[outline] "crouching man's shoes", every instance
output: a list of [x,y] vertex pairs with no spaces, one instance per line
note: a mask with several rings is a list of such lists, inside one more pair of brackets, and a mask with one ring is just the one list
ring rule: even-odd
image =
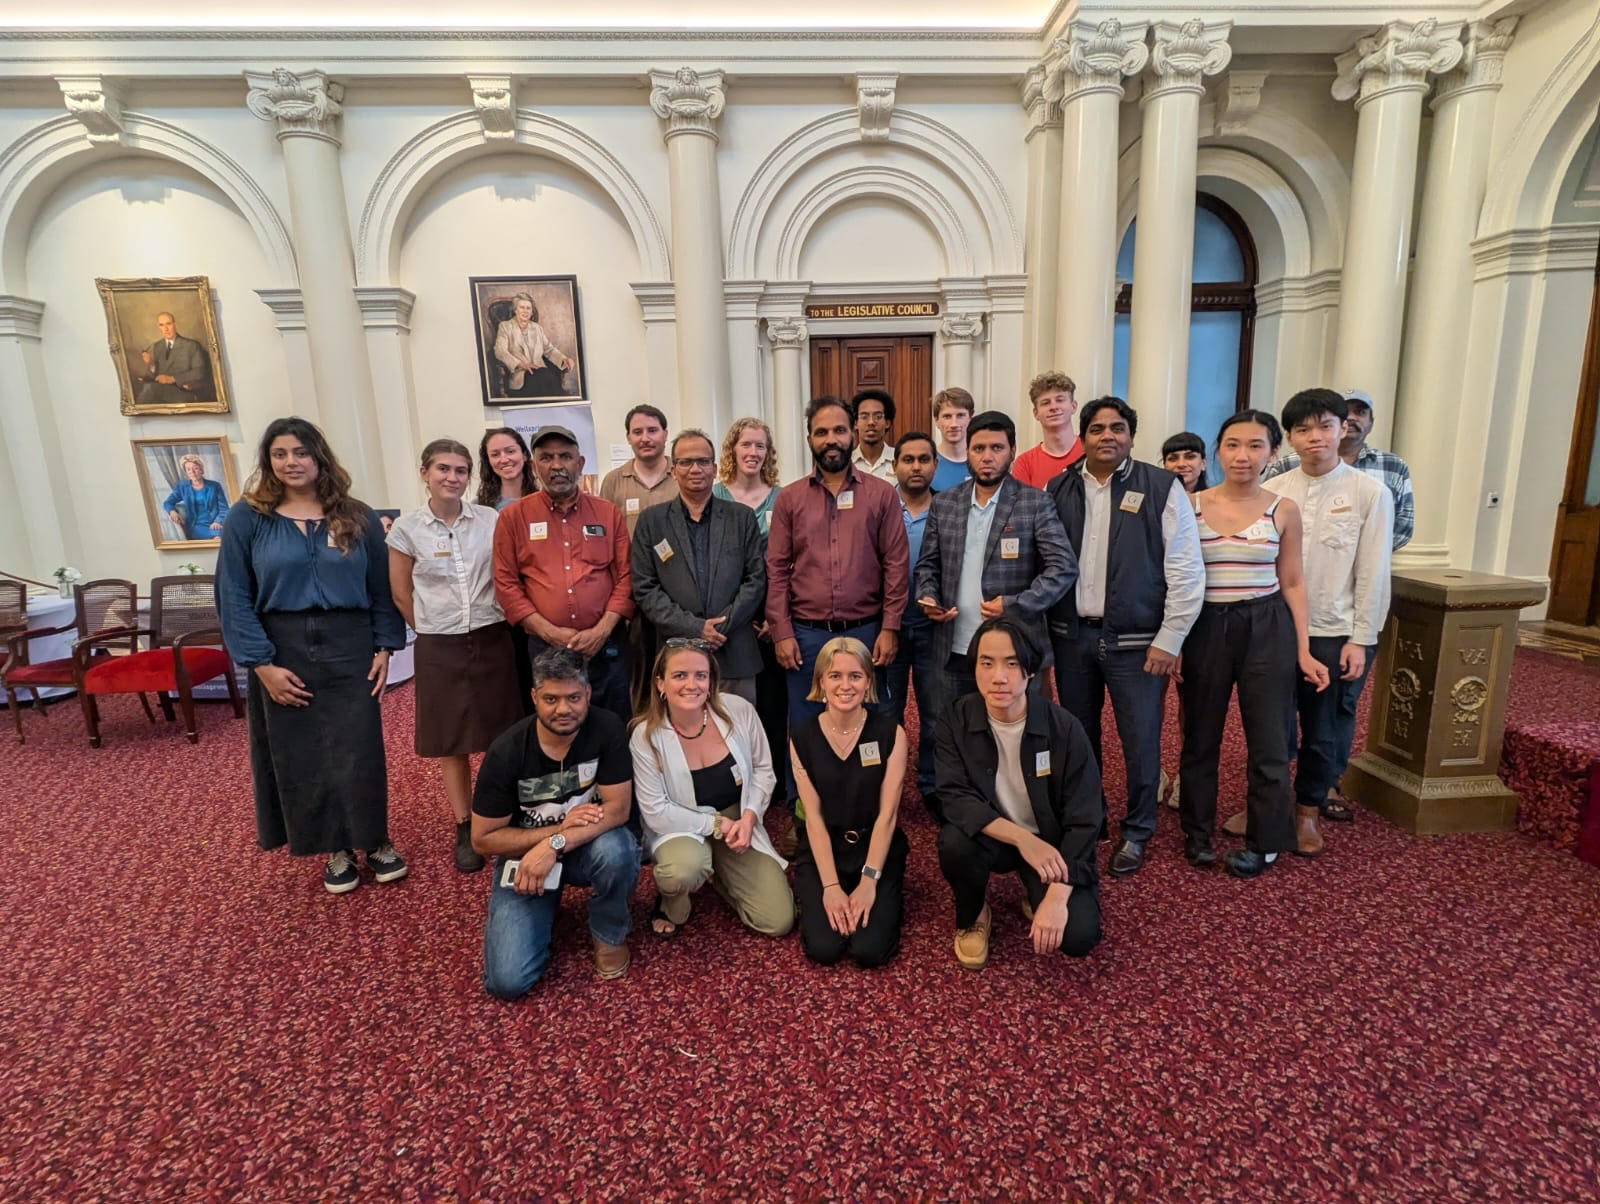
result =
[[992,919],[990,907],[986,902],[973,928],[958,929],[954,941],[955,954],[961,965],[974,970],[983,968],[988,960]]

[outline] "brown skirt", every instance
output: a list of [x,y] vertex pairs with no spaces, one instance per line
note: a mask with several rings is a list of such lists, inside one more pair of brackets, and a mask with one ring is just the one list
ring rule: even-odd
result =
[[415,752],[424,758],[464,755],[485,751],[495,738],[524,716],[518,700],[517,678],[510,627],[497,623],[463,634],[418,634],[414,645],[416,696]]

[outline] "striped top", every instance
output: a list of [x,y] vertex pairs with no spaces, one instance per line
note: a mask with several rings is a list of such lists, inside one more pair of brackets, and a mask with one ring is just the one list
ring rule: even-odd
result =
[[1281,498],[1275,498],[1260,517],[1237,535],[1223,536],[1213,530],[1197,509],[1196,517],[1206,574],[1205,603],[1234,603],[1269,596],[1279,590],[1276,567],[1280,538],[1273,516]]

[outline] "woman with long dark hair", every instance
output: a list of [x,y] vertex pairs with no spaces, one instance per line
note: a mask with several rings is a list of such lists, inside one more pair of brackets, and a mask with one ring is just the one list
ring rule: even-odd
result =
[[532,469],[530,452],[521,434],[512,428],[505,426],[488,430],[481,439],[478,454],[479,484],[475,504],[492,508],[498,512],[523,497],[537,491],[537,482]]
[[351,480],[316,425],[291,416],[272,421],[260,441],[256,469],[224,522],[214,588],[229,655],[250,671],[248,695],[249,734],[258,841],[267,850],[287,844],[292,855],[327,854],[323,883],[330,893],[346,893],[360,884],[354,851],[365,850],[367,866],[379,883],[403,879],[408,867],[388,841],[386,769],[379,698],[387,678],[390,653],[405,646],[405,626],[391,599],[383,527],[373,510],[351,496]]
[[473,466],[468,448],[452,439],[435,439],[422,450],[420,474],[429,496],[424,506],[400,516],[388,536],[390,586],[397,608],[417,634],[415,645],[415,750],[418,756],[438,759],[445,792],[455,817],[454,865],[459,872],[476,872],[485,862],[471,844],[471,754],[483,753],[500,734],[522,718],[510,628],[496,599],[493,575],[493,538],[497,516],[492,509],[463,501]]

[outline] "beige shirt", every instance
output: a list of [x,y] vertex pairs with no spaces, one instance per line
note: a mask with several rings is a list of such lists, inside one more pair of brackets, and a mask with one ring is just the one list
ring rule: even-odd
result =
[[464,634],[505,620],[496,598],[493,574],[493,539],[498,515],[492,508],[464,502],[461,513],[452,525],[438,518],[427,504],[398,518],[386,539],[389,546],[412,559],[413,610],[417,634]]
[[868,463],[858,445],[852,454],[852,462],[859,472],[879,478],[892,486],[897,484],[894,466],[895,448],[885,442],[878,460],[874,463]]
[[998,770],[995,785],[997,800],[1005,818],[1032,833],[1038,834],[1039,828],[1027,791],[1022,771],[1021,746],[1026,718],[1010,723],[994,720],[991,715],[989,724],[997,744],[998,758]]
[[670,469],[654,487],[646,486],[636,474],[636,461],[631,460],[608,473],[602,480],[599,491],[601,497],[622,511],[630,537],[643,510],[653,505],[678,498],[680,490]]

